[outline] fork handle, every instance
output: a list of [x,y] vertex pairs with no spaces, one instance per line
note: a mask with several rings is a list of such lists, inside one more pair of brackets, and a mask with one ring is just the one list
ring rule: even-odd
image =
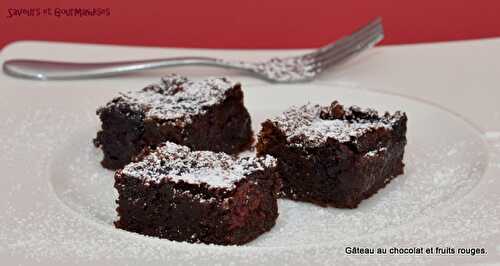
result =
[[250,70],[237,62],[231,62],[208,57],[173,57],[171,58],[133,61],[124,61],[104,63],[82,63],[32,60],[25,60],[21,59],[11,60],[7,60],[3,65],[3,70],[6,74],[17,77],[22,78],[42,80],[54,80],[77,79],[93,78],[114,76],[141,70],[168,67],[188,65],[203,65],[228,68],[232,68],[249,71]]

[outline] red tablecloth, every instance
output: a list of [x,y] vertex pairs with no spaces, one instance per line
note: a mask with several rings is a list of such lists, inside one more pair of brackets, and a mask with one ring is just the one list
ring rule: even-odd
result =
[[0,0],[0,48],[15,40],[42,40],[139,45],[196,47],[239,48],[294,48],[319,46],[350,32],[378,15],[383,18],[386,31],[385,44],[390,44],[441,41],[500,36],[500,1],[496,0],[467,1],[463,0],[432,0],[410,1],[393,0],[361,1],[310,0],[306,1],[280,0],[231,0],[128,1],[38,1]]

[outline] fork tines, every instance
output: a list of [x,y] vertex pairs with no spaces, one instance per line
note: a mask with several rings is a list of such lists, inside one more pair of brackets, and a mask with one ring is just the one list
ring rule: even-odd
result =
[[311,53],[304,55],[304,59],[306,59],[317,72],[320,72],[332,65],[339,63],[347,58],[373,46],[382,40],[384,36],[384,34],[381,17],[378,17],[365,26],[356,31],[350,35],[342,38],[337,41],[322,47]]

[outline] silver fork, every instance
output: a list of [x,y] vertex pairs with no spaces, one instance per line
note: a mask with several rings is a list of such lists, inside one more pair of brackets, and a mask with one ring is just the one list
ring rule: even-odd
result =
[[176,57],[160,59],[98,63],[85,63],[63,62],[18,59],[6,61],[3,65],[3,71],[9,75],[21,78],[44,80],[83,79],[114,76],[141,70],[168,67],[190,65],[202,65],[236,69],[243,70],[260,78],[275,82],[298,82],[311,80],[326,69],[339,63],[350,57],[363,51],[373,46],[382,40],[384,35],[381,18],[377,18],[352,34],[320,48],[309,53],[297,56],[280,58],[273,58],[267,61],[258,62],[231,61],[207,57]]

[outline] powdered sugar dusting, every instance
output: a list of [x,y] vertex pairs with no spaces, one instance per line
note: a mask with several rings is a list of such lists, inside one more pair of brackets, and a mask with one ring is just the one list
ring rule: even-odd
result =
[[378,122],[373,123],[371,122],[351,122],[343,120],[335,119],[337,120],[328,120],[316,119],[308,126],[302,127],[298,129],[298,133],[293,134],[298,134],[302,135],[309,136],[310,141],[318,142],[317,140],[323,141],[328,138],[332,138],[337,140],[340,142],[346,142],[350,141],[352,137],[356,138],[361,136],[370,130],[381,128],[385,128],[390,129],[390,127],[386,124]]
[[313,78],[319,71],[316,67],[315,69],[313,62],[309,59],[297,57],[290,57],[288,58],[273,58],[267,62],[261,63],[257,63],[253,68],[254,72],[260,73],[264,75],[268,78],[275,81],[286,82],[293,82],[309,80]]
[[[342,143],[352,141],[356,142],[357,138],[370,131],[380,129],[392,130],[393,123],[397,117],[384,116],[373,119],[366,119],[362,118],[358,119],[330,118],[321,118],[321,112],[327,108],[319,105],[308,104],[300,107],[293,107],[284,112],[281,116],[272,120],[286,135],[291,145],[296,146],[305,145],[309,147],[318,146],[330,139],[334,139]],[[361,109],[357,107],[351,107],[359,112],[363,112],[368,114],[373,117],[378,116],[377,112],[371,109]],[[351,110],[347,110],[349,113]]]
[[499,169],[500,169],[500,131],[487,131],[489,132],[485,132],[484,136],[486,140],[491,144],[490,149],[493,151],[491,155],[492,155],[491,165]]
[[385,147],[381,147],[381,148],[367,152],[364,156],[367,157],[373,157],[382,152],[386,151],[388,149]]
[[181,119],[185,122],[189,123],[192,116],[205,113],[208,107],[221,103],[226,97],[226,93],[230,90],[234,88],[237,84],[225,78],[210,78],[200,81],[193,81],[181,76],[171,75],[162,78],[160,83],[150,85],[141,90],[121,93],[119,97],[106,105],[108,106],[126,103],[130,105],[138,111],[144,112],[146,118],[164,120],[169,121]]
[[270,81],[285,82],[294,82],[307,81],[313,79],[321,70],[318,66],[311,58],[305,57],[289,57],[285,58],[272,58],[267,61],[263,62],[230,61],[224,60],[217,60],[226,65],[228,64],[238,68],[249,70],[265,77]]
[[176,182],[184,182],[194,184],[200,184],[204,183],[214,187],[234,187],[235,183],[256,171],[260,171],[276,165],[276,161],[272,156],[258,157],[249,157],[235,158],[224,153],[217,153],[209,151],[192,151],[187,147],[178,145],[167,141],[166,143],[140,161],[126,165],[122,171],[123,174],[146,181],[159,182],[164,179]]
[[[0,107],[6,117],[0,129],[0,145],[3,149],[0,158],[4,172],[0,206],[0,255],[12,264],[83,265],[99,264],[116,265],[216,265],[222,263],[245,265],[277,265],[287,262],[299,265],[388,265],[445,264],[456,257],[457,263],[491,261],[499,254],[496,248],[500,231],[500,196],[495,190],[500,184],[495,171],[482,177],[488,157],[480,136],[466,122],[440,109],[403,98],[397,98],[413,118],[408,133],[408,144],[405,154],[405,174],[395,179],[385,188],[354,210],[322,208],[313,205],[285,200],[279,200],[280,215],[273,230],[244,246],[221,246],[182,243],[143,236],[114,228],[116,191],[113,187],[113,173],[99,166],[100,152],[89,143],[99,125],[92,111],[96,102],[80,103],[74,110],[63,112],[56,108],[35,110],[20,105],[14,112],[9,105]],[[345,248],[349,246],[372,247],[405,247],[421,246],[487,247],[488,256],[367,256],[345,255]],[[430,122],[441,135],[428,134]],[[359,98],[366,96],[364,92],[354,95]],[[254,113],[255,117],[264,117],[263,113]],[[499,143],[494,136],[489,139],[494,143]]]

